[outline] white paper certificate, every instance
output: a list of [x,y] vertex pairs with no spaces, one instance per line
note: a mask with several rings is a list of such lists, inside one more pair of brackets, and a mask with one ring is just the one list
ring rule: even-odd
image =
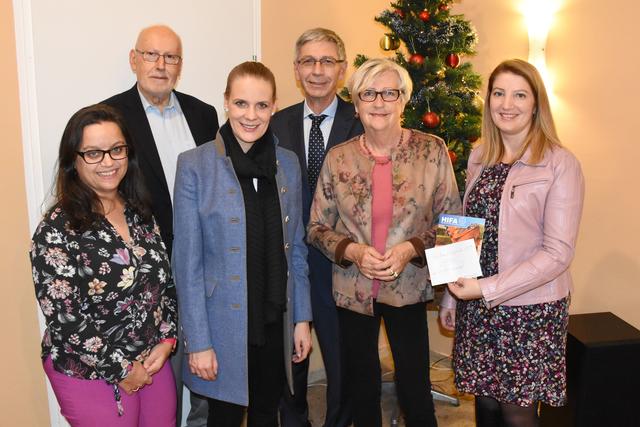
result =
[[456,281],[459,277],[474,278],[482,275],[479,259],[474,240],[469,239],[458,242],[427,249],[425,251],[428,266],[432,285],[439,285]]

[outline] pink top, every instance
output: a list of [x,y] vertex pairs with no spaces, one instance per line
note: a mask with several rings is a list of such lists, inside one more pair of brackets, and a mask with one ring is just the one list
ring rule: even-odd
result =
[[[386,244],[388,233],[392,219],[393,200],[392,199],[392,163],[390,158],[386,156],[373,156],[375,160],[375,164],[372,173],[372,228],[371,233],[372,245],[380,254],[384,254],[386,250]],[[372,295],[374,299],[377,297],[380,286],[380,280],[374,280],[372,284]]]

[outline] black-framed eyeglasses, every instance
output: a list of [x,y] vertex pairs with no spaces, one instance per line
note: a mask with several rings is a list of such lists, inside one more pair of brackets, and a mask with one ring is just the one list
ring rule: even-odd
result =
[[102,162],[104,158],[105,154],[109,154],[110,158],[114,160],[122,160],[128,156],[128,145],[119,145],[107,150],[101,150],[97,149],[84,151],[85,152],[79,151],[75,152],[88,164],[96,164]]
[[333,68],[338,64],[344,62],[344,60],[337,59],[332,57],[326,57],[317,58],[309,56],[300,59],[296,62],[302,67],[305,68],[310,69],[314,67],[317,62],[324,68]]
[[160,57],[163,57],[165,64],[172,65],[177,65],[182,60],[181,56],[174,54],[161,54],[156,52],[148,51],[143,51],[136,49],[135,50],[138,54],[142,55],[143,60],[147,62],[153,62],[153,63],[157,62]]
[[385,89],[381,91],[376,91],[372,89],[367,89],[358,93],[358,96],[361,101],[368,102],[374,102],[379,94],[384,102],[393,102],[399,99],[402,90],[396,89]]

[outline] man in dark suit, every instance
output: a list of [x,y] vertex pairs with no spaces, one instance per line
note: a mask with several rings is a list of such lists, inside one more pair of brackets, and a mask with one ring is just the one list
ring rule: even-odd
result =
[[[344,43],[335,32],[321,28],[305,31],[296,41],[296,57],[294,63],[294,72],[306,99],[275,114],[271,122],[272,129],[278,138],[281,146],[297,153],[302,172],[303,204],[303,220],[306,227],[309,219],[309,212],[321,164],[328,149],[363,132],[361,123],[356,117],[353,105],[344,101],[336,95],[338,83],[344,79],[347,65]],[[351,417],[346,398],[337,313],[332,294],[332,263],[314,247],[310,246],[308,256],[314,329],[318,338],[324,364],[327,382],[325,427],[341,427],[350,425]],[[283,427],[309,427],[306,393],[309,364],[308,359],[298,364],[294,364],[294,396],[285,390],[281,405],[280,415]]]
[[[137,150],[146,185],[151,197],[153,214],[160,228],[161,234],[170,256],[173,242],[173,220],[172,197],[178,154],[214,139],[218,128],[218,120],[215,108],[193,97],[174,90],[181,72],[182,60],[182,47],[180,37],[167,26],[154,26],[142,30],[129,56],[130,65],[137,78],[136,84],[130,89],[103,101],[119,110],[123,115]],[[177,423],[180,427],[183,389],[181,372],[182,350],[180,345],[171,360],[177,387]],[[205,426],[207,414],[206,399],[201,399],[196,395],[191,395],[192,410],[188,422],[189,427]]]

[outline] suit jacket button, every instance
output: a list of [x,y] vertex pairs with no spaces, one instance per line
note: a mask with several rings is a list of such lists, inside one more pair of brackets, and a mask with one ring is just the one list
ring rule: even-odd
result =
[[231,307],[234,309],[238,309],[240,308],[240,304],[231,304]]
[[281,188],[281,193],[285,193],[287,192],[287,188],[284,186],[282,187]]
[[288,250],[290,247],[290,245],[287,241],[284,246],[285,250]]
[[230,188],[228,191],[229,194],[234,194],[238,191],[234,188]]
[[285,215],[284,222],[287,223],[288,223],[290,219],[288,215],[286,217]]
[[240,281],[240,276],[238,275],[233,275],[230,277],[231,281]]
[[230,218],[230,223],[234,224],[238,224],[240,221],[241,220],[237,217],[234,217]]

